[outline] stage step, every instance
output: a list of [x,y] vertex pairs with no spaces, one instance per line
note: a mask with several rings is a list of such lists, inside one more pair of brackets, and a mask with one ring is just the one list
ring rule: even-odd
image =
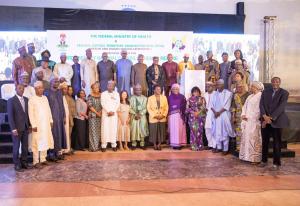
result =
[[13,157],[12,153],[8,153],[10,154],[0,154],[0,164],[12,164],[13,162],[13,160],[12,155]]
[[12,142],[12,139],[11,132],[0,132],[0,143]]
[[6,122],[2,123],[1,123],[0,127],[0,131],[3,132],[10,132],[11,131],[10,128],[9,124]]
[[12,153],[13,149],[13,143],[11,142],[7,142],[3,143],[0,143],[0,154],[7,154]]

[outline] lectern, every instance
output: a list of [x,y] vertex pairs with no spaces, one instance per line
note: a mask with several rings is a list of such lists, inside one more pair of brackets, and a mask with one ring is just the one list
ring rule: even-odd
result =
[[189,98],[191,94],[191,89],[196,86],[197,86],[200,88],[202,95],[204,94],[205,90],[205,70],[184,70],[184,71],[181,76],[180,81],[180,93],[184,95],[187,98]]

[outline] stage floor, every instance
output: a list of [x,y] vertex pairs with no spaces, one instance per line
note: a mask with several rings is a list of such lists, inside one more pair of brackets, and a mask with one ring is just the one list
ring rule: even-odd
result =
[[268,168],[259,168],[253,165],[242,162],[230,155],[226,156],[219,154],[214,154],[209,151],[194,152],[188,149],[177,151],[166,149],[159,151],[149,149],[145,151],[140,150],[125,152],[110,152],[102,153],[78,152],[73,156],[68,157],[63,163],[52,164],[39,170],[29,170],[25,172],[16,174],[12,165],[0,165],[0,205],[40,205],[70,206],[77,205],[140,205],[144,206],[153,205],[238,205],[300,205],[300,144],[293,144],[288,147],[296,151],[296,158],[283,158],[283,167],[278,171],[271,171],[271,160]]

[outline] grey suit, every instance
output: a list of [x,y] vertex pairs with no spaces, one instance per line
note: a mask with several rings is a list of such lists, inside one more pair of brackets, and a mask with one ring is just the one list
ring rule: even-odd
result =
[[288,99],[289,93],[285,90],[281,88],[274,92],[273,88],[267,88],[262,94],[260,104],[260,110],[261,116],[266,115],[272,117],[272,123],[267,125],[266,127],[261,129],[262,135],[262,162],[267,162],[268,154],[268,149],[269,141],[272,136],[273,140],[273,165],[281,165],[280,157],[281,153],[281,135],[282,131],[281,130],[289,125],[289,121],[287,116],[285,113],[285,109]]

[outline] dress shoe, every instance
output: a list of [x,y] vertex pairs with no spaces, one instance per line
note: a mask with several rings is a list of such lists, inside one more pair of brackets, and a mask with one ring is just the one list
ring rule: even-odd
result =
[[133,146],[132,145],[131,150],[136,150],[136,148],[137,147]]
[[214,148],[212,149],[212,153],[218,153],[218,150]]
[[41,169],[43,167],[41,163],[36,163],[34,166],[35,169]]
[[259,165],[257,166],[262,168],[267,166],[267,163],[265,162],[260,162],[262,163],[258,164]]
[[101,148],[102,153],[103,152],[106,152],[106,148]]
[[273,165],[271,169],[273,171],[278,171],[280,168],[280,166],[278,165]]
[[56,158],[59,160],[65,160],[65,159],[64,155],[60,155]]
[[141,148],[142,150],[146,150],[146,147],[145,146],[141,146]]
[[23,169],[31,169],[34,167],[30,164],[26,163],[22,163],[21,165]]
[[24,169],[20,166],[22,165],[15,165],[15,168],[14,168],[16,172],[24,172]]
[[116,149],[118,148],[114,147],[111,149],[115,152],[118,150]]
[[49,163],[46,161],[45,161],[40,164],[43,166],[49,166]]
[[229,151],[223,151],[222,154],[223,155],[225,156],[229,154]]

